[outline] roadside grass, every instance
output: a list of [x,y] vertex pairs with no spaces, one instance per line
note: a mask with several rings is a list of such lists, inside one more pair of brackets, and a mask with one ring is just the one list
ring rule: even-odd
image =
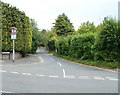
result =
[[76,62],[82,64],[90,66],[101,67],[99,68],[109,69],[116,70],[118,68],[118,64],[120,64],[119,62],[111,62],[101,61],[97,60],[99,61],[87,60],[83,60],[72,58],[68,56],[66,56],[60,55],[54,52],[53,54],[58,57],[62,57],[61,58],[65,59]]

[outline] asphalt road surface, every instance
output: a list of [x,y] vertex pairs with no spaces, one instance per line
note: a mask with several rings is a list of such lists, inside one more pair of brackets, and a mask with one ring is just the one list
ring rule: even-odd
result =
[[26,60],[21,63],[19,63],[19,61],[16,63],[14,63],[10,62],[9,64],[5,64],[4,61],[1,69],[0,67],[0,71],[2,74],[2,78],[0,78],[1,81],[2,79],[2,86],[1,93],[118,93],[118,74],[119,73],[106,70],[104,70],[100,68],[94,68],[85,66],[68,61],[62,59],[54,56],[53,55],[48,53],[42,48],[38,50],[38,54],[37,55],[33,55],[34,60],[38,60],[38,61],[31,63],[29,61],[33,62],[32,61],[32,59],[27,58],[27,60],[25,59],[23,60]]

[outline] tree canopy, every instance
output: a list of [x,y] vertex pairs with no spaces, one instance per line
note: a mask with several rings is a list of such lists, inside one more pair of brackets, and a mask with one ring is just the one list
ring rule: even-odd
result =
[[54,24],[54,30],[58,36],[65,36],[73,32],[74,32],[74,27],[66,15],[63,13],[63,14],[58,16],[58,18],[54,21],[56,22],[52,24]]

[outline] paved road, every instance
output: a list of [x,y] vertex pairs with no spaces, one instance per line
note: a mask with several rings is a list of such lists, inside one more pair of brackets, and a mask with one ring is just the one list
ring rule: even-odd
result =
[[52,54],[48,54],[43,48],[39,50],[38,49],[38,54],[21,60],[25,60],[23,61],[19,60],[14,63],[10,62],[7,61],[3,62],[2,69],[0,69],[0,72],[2,72],[2,88],[1,92],[10,93],[118,93],[118,73],[116,72],[109,71],[98,68],[93,68],[77,64],[62,59],[54,56]]

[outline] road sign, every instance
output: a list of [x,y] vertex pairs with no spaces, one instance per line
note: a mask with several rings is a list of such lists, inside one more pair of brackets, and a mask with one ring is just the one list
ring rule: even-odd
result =
[[16,39],[16,32],[17,28],[13,27],[11,27],[12,31],[11,29],[11,39],[13,39],[13,63],[15,59],[15,44],[14,40]]
[[12,31],[12,34],[16,34],[16,32],[17,28],[13,27],[11,27]]
[[11,34],[11,39],[16,39],[16,34],[12,35],[14,34]]
[[16,39],[16,32],[17,28],[13,27],[10,29],[12,29],[11,34],[11,39]]

